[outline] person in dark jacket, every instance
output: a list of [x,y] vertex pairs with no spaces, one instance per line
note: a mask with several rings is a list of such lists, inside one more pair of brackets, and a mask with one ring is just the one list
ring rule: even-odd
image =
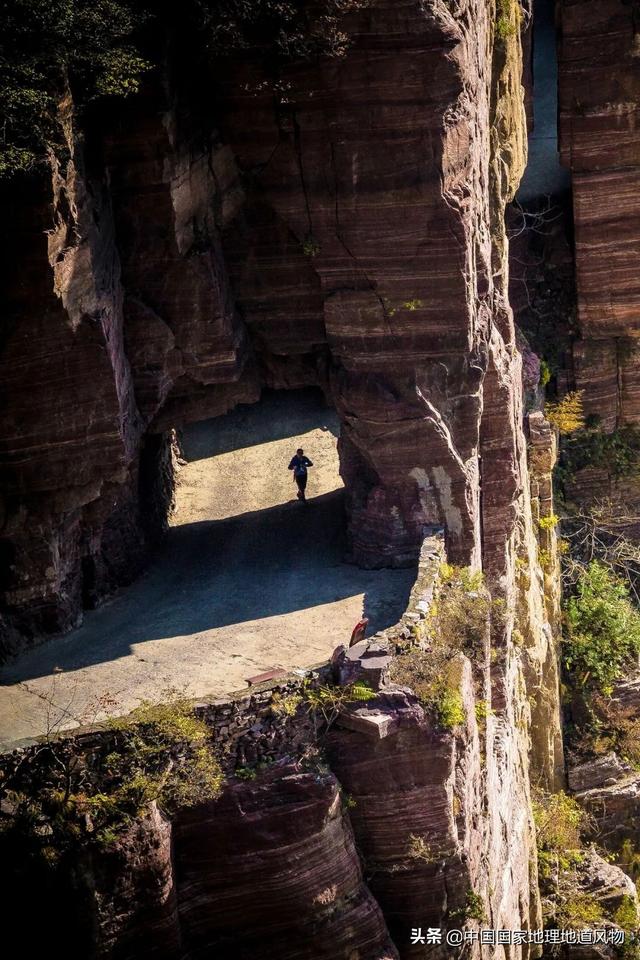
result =
[[303,501],[306,499],[305,492],[307,481],[307,468],[313,466],[312,461],[304,455],[304,450],[300,447],[290,461],[288,469],[293,471],[294,479],[298,487],[298,499]]

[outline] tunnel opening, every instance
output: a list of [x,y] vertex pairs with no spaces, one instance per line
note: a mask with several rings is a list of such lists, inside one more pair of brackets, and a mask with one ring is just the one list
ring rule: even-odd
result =
[[[307,505],[312,505],[319,497],[333,494],[342,506],[343,490],[337,444],[341,425],[336,413],[326,402],[320,388],[305,388],[291,391],[264,389],[257,403],[240,405],[225,415],[187,425],[179,433],[181,459],[176,490],[176,508],[171,521],[172,526],[203,519],[222,520],[254,511],[288,505],[296,506],[296,487],[288,465],[297,448],[302,447],[314,464],[308,469]],[[296,510],[297,522],[292,526],[303,528],[306,514]]]
[[[307,664],[327,658],[338,643],[347,641],[351,627],[363,617],[368,617],[367,635],[395,624],[404,611],[416,572],[415,566],[399,570],[364,570],[348,562],[347,523],[339,447],[340,419],[319,388],[309,387],[295,390],[264,389],[257,403],[240,405],[228,414],[186,426],[179,434],[181,455],[167,547],[169,551],[190,543],[189,556],[200,557],[204,575],[214,577],[211,586],[218,599],[210,607],[224,606],[217,615],[224,625],[242,624],[246,640],[253,633],[267,649],[270,663],[256,661],[256,666],[278,666],[289,645],[306,651]],[[290,462],[300,447],[310,460],[305,501],[301,503]]]
[[[180,450],[168,532],[146,572],[104,605],[88,612],[80,628],[33,650],[5,670],[3,682],[20,708],[6,718],[7,733],[13,740],[33,734],[42,725],[41,711],[64,703],[67,713],[55,718],[59,730],[97,715],[126,713],[144,701],[156,702],[176,693],[190,697],[224,697],[247,689],[247,679],[273,670],[304,671],[327,661],[337,646],[349,642],[351,631],[363,616],[368,618],[367,636],[396,624],[404,612],[416,577],[416,565],[392,569],[364,569],[346,560],[345,488],[340,473],[338,416],[317,387],[291,390],[263,390],[257,403],[238,405],[232,412],[184,426],[178,433]],[[309,470],[306,503],[298,501],[288,461],[300,446],[314,464]],[[166,462],[166,441],[151,442],[150,462]],[[15,705],[9,697],[7,711]]]

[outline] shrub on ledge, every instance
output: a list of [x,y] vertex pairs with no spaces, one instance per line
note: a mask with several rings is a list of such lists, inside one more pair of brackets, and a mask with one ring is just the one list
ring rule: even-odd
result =
[[344,706],[356,703],[365,703],[376,697],[376,692],[364,681],[358,680],[345,686],[323,685],[316,687],[306,685],[303,699],[308,711],[312,715],[316,734],[322,724],[326,733],[338,717]]
[[417,649],[407,654],[394,659],[389,676],[393,682],[411,689],[430,716],[435,726],[442,730],[451,730],[465,723],[466,716],[463,702],[459,687],[459,672],[457,659],[459,652],[453,654],[442,651]]
[[568,393],[558,402],[545,404],[545,416],[548,421],[557,428],[560,434],[572,433],[584,427],[584,416],[581,390]]
[[185,700],[165,704],[145,704],[128,716],[111,722],[98,744],[85,751],[72,737],[49,741],[26,755],[22,765],[0,785],[4,815],[0,820],[0,835],[9,840],[17,839],[28,853],[53,864],[71,847],[88,842],[111,847],[135,821],[143,816],[153,801],[168,813],[218,797],[223,781],[221,767],[214,752],[210,728],[194,715],[191,705]]
[[577,686],[608,693],[625,668],[636,662],[640,651],[640,614],[630,601],[628,588],[620,581],[600,562],[593,561],[579,573],[574,595],[565,602],[565,635],[563,641],[563,659],[564,667]]
[[561,791],[554,794],[541,793],[534,799],[533,806],[539,869],[542,877],[547,877],[558,869],[565,870],[583,858],[580,832],[586,820],[586,813],[573,798]]

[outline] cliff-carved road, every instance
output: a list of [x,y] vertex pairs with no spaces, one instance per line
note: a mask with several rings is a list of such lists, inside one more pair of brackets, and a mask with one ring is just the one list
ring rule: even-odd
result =
[[[344,642],[363,611],[370,617],[370,633],[395,622],[403,612],[414,575],[412,570],[365,571],[341,562],[344,551],[342,493],[336,445],[337,421],[334,413],[306,394],[273,395],[258,406],[241,408],[227,417],[199,423],[185,431],[184,451],[187,462],[179,472],[176,509],[165,547],[146,574],[101,608],[86,615],[83,626],[26,653],[0,672],[0,745],[134,708],[143,699],[155,700],[172,688],[192,696],[222,695],[246,688],[246,679],[275,665],[290,668],[309,666],[325,660],[339,642]],[[287,467],[290,457],[301,444],[312,460],[306,506],[294,500],[295,487]]]

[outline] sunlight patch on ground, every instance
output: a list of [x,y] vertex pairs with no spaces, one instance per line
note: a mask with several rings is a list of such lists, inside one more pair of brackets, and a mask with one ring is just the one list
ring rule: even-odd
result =
[[336,438],[328,429],[316,428],[296,437],[276,440],[191,462],[181,467],[179,472],[176,498],[177,506],[170,525],[175,526],[200,520],[217,520],[276,506],[295,499],[297,489],[288,465],[297,448],[301,446],[314,465],[309,470],[307,497],[313,498],[342,488]]

